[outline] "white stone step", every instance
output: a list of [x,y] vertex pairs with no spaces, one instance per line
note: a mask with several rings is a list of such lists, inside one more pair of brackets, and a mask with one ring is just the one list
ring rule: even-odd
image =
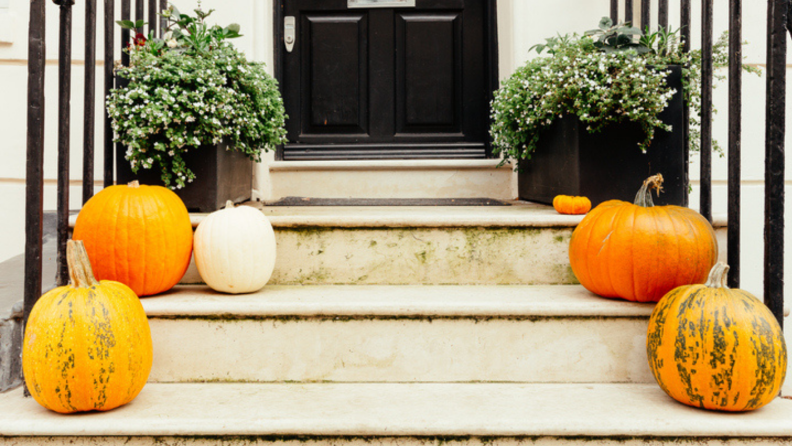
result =
[[501,160],[388,160],[376,161],[278,161],[269,163],[271,190],[270,199],[292,196],[327,198],[476,198],[482,197],[509,200],[516,197],[513,186],[513,169],[511,165],[497,167]]
[[[513,202],[513,206],[497,207],[431,207],[264,207],[259,203],[249,204],[259,207],[271,221],[276,233],[277,247],[277,261],[270,283],[286,285],[343,284],[385,285],[408,284],[442,285],[463,284],[577,284],[569,265],[568,245],[573,229],[584,217],[557,214],[551,207],[525,202]],[[722,259],[726,258],[726,237],[725,218],[717,218],[715,223]],[[201,283],[201,278],[193,266],[185,276],[183,283]],[[192,220],[196,227],[205,216],[193,213]]]
[[151,322],[155,357],[150,381],[159,382],[652,382],[645,354],[646,328],[653,306],[599,298],[579,286],[268,286],[256,294],[234,296],[218,294],[202,286],[181,286],[169,294],[141,299]]
[[739,414],[710,412],[681,405],[670,399],[655,384],[213,384],[149,384],[131,404],[109,412],[66,416],[47,411],[18,390],[0,396],[0,443],[16,445],[164,445],[296,445],[306,443],[325,446],[382,444],[387,445],[427,446],[447,442],[462,445],[648,445],[676,443],[707,445],[789,444],[792,440],[792,401],[779,398],[757,411]]

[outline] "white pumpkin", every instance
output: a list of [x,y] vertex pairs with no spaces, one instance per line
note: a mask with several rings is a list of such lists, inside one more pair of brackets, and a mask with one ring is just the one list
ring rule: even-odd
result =
[[271,276],[276,262],[276,242],[273,229],[269,221],[263,213],[251,207],[245,206],[236,207],[229,201],[225,208],[208,215],[199,225],[194,234],[194,253],[196,266],[202,278],[207,285],[216,291],[234,294],[255,292],[265,286]]

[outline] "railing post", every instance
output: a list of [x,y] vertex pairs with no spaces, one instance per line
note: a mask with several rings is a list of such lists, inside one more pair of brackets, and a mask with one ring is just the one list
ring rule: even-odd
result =
[[632,23],[634,18],[633,0],[625,0],[625,22],[629,22]]
[[59,63],[58,70],[59,76],[58,125],[58,168],[57,191],[57,256],[56,285],[61,286],[68,284],[69,277],[66,259],[66,243],[68,239],[69,195],[70,108],[71,70],[72,0],[55,0],[60,10],[59,51]]
[[641,7],[641,30],[646,32],[650,26],[651,20],[651,0],[642,0]]
[[[682,39],[683,51],[690,52],[691,46],[691,0],[681,0],[681,15],[680,19]],[[685,186],[689,186],[690,182],[689,171],[690,142],[689,137],[690,108],[688,101],[685,100],[683,111],[683,118],[684,164],[684,182]],[[689,194],[683,194],[683,199],[682,206],[688,207],[689,203]]]
[[785,155],[784,151],[787,39],[787,17],[789,6],[789,0],[768,0],[767,82],[766,123],[765,197],[764,262],[764,300],[783,328],[783,312],[784,290],[783,282],[784,264],[784,211]]
[[85,80],[83,154],[83,181],[82,200],[84,204],[93,196],[94,187],[95,135],[95,115],[96,49],[96,0],[85,0],[86,21],[85,38]]
[[[115,24],[114,20],[115,14],[115,0],[104,0],[105,9],[104,32],[105,36],[104,41],[104,95],[102,103],[104,105],[105,101],[114,85],[114,57],[115,49],[114,36]],[[104,129],[104,156],[103,183],[104,187],[108,187],[114,184],[114,151],[112,127],[107,109],[103,105]]]
[[659,28],[667,30],[669,25],[668,0],[660,0],[658,7],[658,24]]
[[[144,0],[135,0],[135,21],[145,20],[144,11]],[[140,26],[142,27],[136,28],[136,32],[141,34],[145,33],[144,27]]]
[[610,5],[610,17],[613,23],[615,24],[619,23],[619,13],[618,15],[619,7],[619,0],[611,0]]
[[700,212],[707,220],[712,221],[711,159],[712,155],[712,95],[713,61],[712,53],[713,47],[713,0],[702,0],[702,64],[701,125],[700,164]]
[[[45,0],[30,0],[30,14],[28,48],[28,89],[27,93],[28,103],[27,115],[26,166],[25,265],[24,280],[24,310],[23,327],[25,326],[31,310],[41,294],[42,262],[43,195],[44,112],[45,108],[44,83],[46,51],[45,40]],[[25,395],[29,397],[29,392],[25,388]]]
[[742,0],[730,0],[729,13],[730,17],[729,38],[729,128],[728,155],[728,231],[727,236],[728,250],[728,263],[731,269],[727,284],[731,288],[739,288],[740,280],[740,263],[741,189],[741,128],[742,108],[741,103],[742,87]]
[[149,31],[154,37],[158,37],[157,26],[158,28],[157,11],[157,0],[148,0],[148,13]]

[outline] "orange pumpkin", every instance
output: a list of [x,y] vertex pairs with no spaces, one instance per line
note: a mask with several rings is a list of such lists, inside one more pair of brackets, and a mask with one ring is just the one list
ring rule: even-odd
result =
[[704,282],[719,254],[714,231],[709,222],[694,210],[677,206],[653,206],[650,188],[661,189],[662,175],[657,175],[646,180],[638,193],[634,204],[616,200],[607,201],[599,205],[586,216],[574,231],[570,243],[569,254],[572,270],[582,285],[592,292],[601,296],[641,302],[656,302],[666,293],[679,286]]
[[73,234],[73,239],[84,241],[88,253],[93,262],[95,275],[100,280],[112,280],[126,284],[139,296],[152,295],[167,291],[179,282],[189,265],[193,240],[193,234],[189,214],[181,199],[172,191],[164,187],[140,185],[136,181],[126,185],[111,186],[101,191],[88,201],[78,215]]
[[557,212],[562,214],[579,215],[585,214],[591,210],[591,202],[587,197],[583,197],[562,195],[557,195],[553,201],[553,206]]
[[650,368],[659,385],[668,395],[685,404],[706,409],[728,411],[746,411],[764,406],[777,396],[786,376],[787,352],[783,331],[774,316],[764,304],[751,294],[739,289],[730,289],[725,285],[729,266],[719,262],[712,270],[706,285],[689,285],[676,288],[662,298],[655,308],[649,322],[647,340],[647,351]]
[[35,400],[48,409],[61,413],[69,413],[98,410],[105,411],[124,405],[134,399],[146,384],[153,363],[152,340],[147,317],[140,301],[130,288],[121,283],[109,281],[98,282],[93,276],[91,266],[82,242],[68,241],[67,255],[71,285],[59,287],[48,292],[39,299],[30,314],[24,336],[22,356],[23,373],[28,389]]

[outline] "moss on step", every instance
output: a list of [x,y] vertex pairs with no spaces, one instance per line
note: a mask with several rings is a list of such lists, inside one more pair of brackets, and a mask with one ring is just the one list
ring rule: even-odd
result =
[[272,284],[531,284],[578,283],[570,272],[567,250],[572,228],[487,228],[464,227],[460,228],[282,228],[278,230],[278,261],[271,280]]

